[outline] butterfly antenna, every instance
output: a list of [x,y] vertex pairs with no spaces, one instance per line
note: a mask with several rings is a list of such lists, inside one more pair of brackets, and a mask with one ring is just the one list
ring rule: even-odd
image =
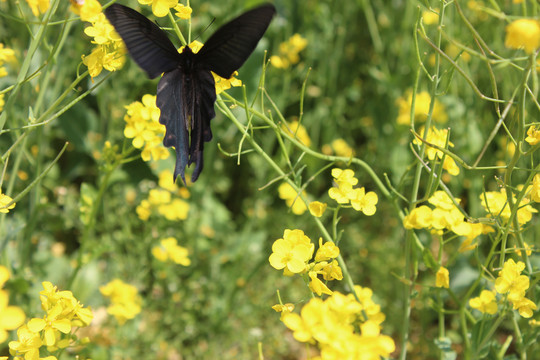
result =
[[213,18],[212,20],[200,34],[193,40],[191,41],[194,41],[198,39],[204,32],[206,32],[211,25],[215,22],[216,18]]

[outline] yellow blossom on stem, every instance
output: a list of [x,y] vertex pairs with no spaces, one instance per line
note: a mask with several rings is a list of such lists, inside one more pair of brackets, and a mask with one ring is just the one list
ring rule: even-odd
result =
[[525,297],[524,297],[514,302],[513,303],[513,309],[518,311],[521,316],[525,318],[528,318],[532,317],[534,309],[535,310],[537,310],[537,307],[535,303],[529,299]]
[[536,174],[533,179],[533,182],[531,190],[530,195],[529,195],[531,199],[532,200],[536,202],[540,202],[540,174]]
[[324,261],[336,258],[339,256],[340,251],[339,247],[334,244],[336,243],[330,242],[325,242],[323,245],[322,241],[324,241],[320,237],[319,242],[319,248],[316,253],[315,257],[315,261],[317,262]]
[[306,39],[299,34],[295,34],[290,38],[284,42],[279,45],[279,55],[274,55],[270,57],[270,61],[271,65],[277,68],[285,69],[292,65],[297,64],[300,60],[299,53],[306,48],[308,43]]
[[322,203],[318,201],[313,201],[315,202],[311,202],[308,207],[311,214],[316,217],[321,217],[325,211],[327,207],[327,205],[326,203]]
[[49,0],[26,0],[26,1],[30,7],[34,16],[39,16],[39,15],[44,13],[48,10],[50,2]]
[[331,295],[332,291],[317,277],[317,272],[311,271],[307,274],[310,278],[309,288],[315,293],[319,296],[320,296],[324,293],[325,294]]
[[153,247],[151,251],[154,256],[160,261],[165,262],[168,260],[170,260],[177,264],[185,266],[189,266],[191,262],[188,256],[189,253],[187,249],[183,247],[178,245],[176,239],[172,237],[168,237],[160,241],[161,246],[157,246]]
[[540,131],[536,129],[538,128],[535,126],[530,126],[527,132],[527,136],[525,139],[525,140],[529,145],[533,146],[538,144],[539,142],[540,144]]
[[337,156],[350,157],[354,156],[354,149],[353,149],[349,146],[345,140],[341,139],[332,140],[331,147]]
[[115,317],[120,324],[124,324],[127,320],[132,319],[141,311],[141,299],[136,288],[132,285],[125,283],[119,279],[115,279],[105,285],[100,287],[100,292],[106,297],[110,298],[112,304],[107,308],[107,312]]
[[[300,196],[299,196],[291,185],[285,182],[283,182],[278,189],[278,193],[280,198],[286,201],[287,206],[291,207],[292,212],[297,215],[303,214],[307,209],[306,205]],[[302,196],[306,196],[306,192],[302,192]]]
[[[507,201],[507,195],[505,190],[502,189],[498,192],[494,191],[486,192],[480,195],[481,203],[487,212],[489,212],[490,216],[499,217],[506,221],[510,218],[512,212]],[[530,221],[533,213],[537,213],[538,211],[529,205],[529,199],[523,198],[520,204],[517,213],[517,221],[522,225]],[[517,201],[513,195],[513,197],[514,203]]]
[[526,290],[529,288],[529,278],[526,276],[521,274],[525,267],[524,263],[520,261],[516,262],[512,259],[508,259],[504,264],[502,269],[499,273],[499,275],[495,282],[495,288],[499,294],[508,294],[508,300],[512,302],[516,302],[522,299],[525,295]]
[[282,129],[297,140],[304,145],[308,147],[311,145],[311,140],[309,136],[305,127],[297,121],[293,121],[291,122],[282,124]]
[[482,290],[480,296],[473,298],[469,299],[469,305],[474,309],[478,310],[483,313],[486,313],[492,315],[497,312],[497,304],[494,291]]
[[39,333],[35,333],[30,330],[26,325],[22,325],[24,326],[19,327],[17,331],[18,340],[9,342],[9,347],[11,351],[23,356],[25,360],[35,359],[39,359],[39,349],[43,344]]
[[436,275],[436,279],[435,283],[436,287],[437,287],[449,288],[449,273],[448,269],[442,266],[441,266],[437,272]]
[[319,272],[323,274],[323,279],[327,281],[336,280],[342,280],[343,278],[341,267],[339,265],[337,260],[332,260],[331,262],[327,263],[326,262],[322,262],[323,266],[321,270]]
[[158,17],[162,17],[166,16],[169,12],[169,9],[174,8],[178,5],[178,0],[138,0],[140,4],[153,6],[152,7],[152,11],[154,15]]
[[[449,174],[455,176],[459,174],[460,170],[456,163],[450,156],[446,155],[441,151],[435,148],[428,145],[426,148],[426,154],[428,159],[432,161],[436,159],[441,160],[444,156],[443,169],[447,170]],[[440,130],[433,126],[429,130],[427,137],[425,139],[427,143],[432,144],[441,148],[452,147],[455,145],[451,142],[449,140],[447,145],[448,129]],[[423,144],[421,140],[416,137],[413,141],[414,144],[419,145]],[[425,127],[420,130],[419,136],[423,138],[424,136]]]
[[10,203],[14,200],[12,198],[7,195],[3,194],[2,193],[0,189],[0,213],[7,213],[12,209],[15,207],[16,203]]
[[518,19],[506,26],[506,31],[505,46],[509,48],[516,49],[524,48],[528,54],[532,54],[540,45],[540,25],[537,19]]
[[188,6],[186,6],[182,4],[178,4],[174,9],[176,11],[175,15],[180,18],[186,20],[190,18],[191,18],[192,10],[192,8]]
[[407,229],[418,229],[427,228],[431,227],[432,221],[432,209],[425,205],[421,206],[413,209],[403,220],[404,227]]
[[238,76],[238,72],[236,70],[231,77],[232,78],[226,79],[212,72],[213,77],[215,82],[216,94],[219,94],[224,91],[227,90],[232,87],[238,87],[242,86],[242,82],[241,80],[236,78],[235,76]]
[[73,2],[72,0],[71,6],[71,10],[78,15],[80,15],[81,21],[91,22],[95,20],[102,12],[102,7],[98,0],[85,0],[82,2]]
[[[414,122],[425,122],[428,115],[431,101],[431,97],[428,92],[424,91],[416,94],[414,109]],[[398,105],[399,113],[397,119],[397,123],[403,125],[410,125],[411,119],[410,120],[413,97],[413,92],[409,90],[403,97],[397,99],[396,104]],[[448,118],[443,103],[442,105],[438,99],[435,99],[435,102],[432,115],[432,119],[436,122],[441,123],[447,122]]]
[[314,245],[308,237],[300,230],[289,230],[285,230],[283,238],[275,241],[272,246],[272,253],[269,258],[270,265],[278,270],[286,269],[292,273],[302,273],[306,268],[307,262],[311,259],[314,249]]
[[376,205],[378,202],[378,195],[374,192],[370,192],[366,193],[364,187],[358,189],[354,189],[352,193],[349,194],[353,196],[350,199],[350,203],[355,210],[363,212],[366,216],[372,216],[376,211]]

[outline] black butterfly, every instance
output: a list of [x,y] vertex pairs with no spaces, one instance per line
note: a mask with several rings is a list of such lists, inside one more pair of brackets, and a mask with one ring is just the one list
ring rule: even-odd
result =
[[208,40],[199,52],[195,54],[187,45],[180,54],[163,30],[144,16],[132,9],[118,4],[113,4],[105,10],[106,17],[122,38],[133,59],[152,79],[164,73],[158,84],[156,104],[161,111],[159,122],[167,127],[163,143],[167,147],[175,146],[177,158],[174,173],[174,180],[180,175],[185,184],[184,172],[186,165],[196,164],[191,180],[195,182],[203,168],[203,153],[204,143],[213,139],[209,121],[215,117],[214,104],[216,99],[215,84],[211,71],[224,78],[230,78],[235,71],[242,66],[254,49],[266,30],[275,12],[275,7],[270,4],[262,5],[243,14],[218,29]]

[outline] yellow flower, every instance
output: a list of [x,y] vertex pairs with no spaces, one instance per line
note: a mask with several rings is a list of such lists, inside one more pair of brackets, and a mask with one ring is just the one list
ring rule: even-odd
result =
[[358,179],[354,175],[354,171],[350,169],[343,170],[338,168],[334,168],[331,172],[334,179],[334,183],[337,185],[329,189],[329,196],[336,201],[341,204],[347,204],[352,199],[356,200],[359,194],[352,187],[358,183]]
[[183,247],[178,245],[176,239],[172,237],[168,237],[160,241],[161,246],[157,246],[153,247],[151,251],[154,256],[160,261],[165,262],[169,259],[177,264],[185,266],[189,266],[191,262],[188,256],[188,250]]
[[4,194],[3,195],[0,189],[0,213],[8,213],[9,211],[15,207],[16,203],[12,203],[12,204],[8,206],[8,204],[12,202],[13,200],[12,198]]
[[176,11],[177,11],[175,15],[180,18],[186,20],[190,18],[192,13],[192,8],[188,6],[186,6],[182,4],[178,4],[174,9]]
[[[414,122],[425,122],[428,114],[431,101],[431,97],[428,92],[424,91],[416,94],[414,109]],[[398,106],[399,112],[397,120],[397,123],[403,125],[410,125],[410,119],[412,103],[412,97],[413,93],[409,90],[403,97],[397,99],[396,103]],[[438,99],[435,99],[435,102],[432,115],[432,119],[436,122],[441,123],[445,123],[448,119],[444,105],[440,103]]]
[[535,310],[537,310],[537,307],[535,303],[529,299],[525,297],[523,297],[517,301],[513,302],[513,308],[514,310],[518,310],[520,315],[525,318],[529,318],[532,317],[534,309]]
[[[511,210],[507,202],[507,195],[505,190],[502,189],[498,192],[492,191],[480,195],[481,203],[490,216],[499,217],[506,221],[511,217]],[[523,198],[520,204],[517,213],[517,221],[522,225],[530,221],[533,213],[537,213],[538,211],[529,205],[530,200]],[[514,196],[513,196],[514,203],[516,200]]]
[[84,32],[87,35],[94,38],[93,43],[98,44],[105,44],[112,41],[120,41],[120,36],[116,32],[113,26],[109,22],[103,13],[100,13],[93,21],[91,26],[85,28]]
[[376,211],[376,206],[375,206],[378,202],[378,198],[377,194],[373,192],[369,192],[366,194],[364,187],[358,189],[354,189],[352,193],[353,194],[350,200],[352,206],[356,211],[360,211],[364,213],[364,214],[368,216],[372,216]]
[[343,278],[342,272],[341,268],[338,263],[337,260],[333,260],[329,263],[325,262],[320,262],[323,266],[319,273],[322,273],[324,280],[328,281],[333,280],[342,280]]
[[141,299],[135,286],[125,283],[119,279],[115,279],[105,285],[100,287],[100,292],[106,297],[110,298],[112,304],[107,308],[107,312],[115,317],[120,324],[124,324],[127,320],[132,319],[141,311]]
[[307,262],[311,259],[314,250],[314,246],[309,238],[300,230],[285,230],[283,238],[275,241],[272,246],[272,253],[269,258],[270,265],[278,270],[286,269],[292,273],[302,273],[306,268]]
[[27,326],[23,325],[24,326],[19,327],[17,331],[18,340],[9,342],[9,349],[17,354],[23,355],[25,360],[35,359],[39,359],[39,349],[42,345],[42,341],[39,334],[33,332],[29,330]]
[[308,147],[311,145],[311,140],[307,132],[305,127],[297,121],[293,121],[290,123],[286,123],[282,124],[282,129],[290,135],[299,141],[303,144]]
[[537,130],[536,126],[530,126],[527,132],[527,136],[525,140],[529,145],[533,146],[538,144],[539,142],[540,144],[540,131],[538,130]]
[[322,238],[320,238],[319,241],[319,248],[315,256],[315,261],[317,262],[324,261],[336,258],[339,256],[340,251],[339,247],[334,244],[336,243],[330,242],[322,243]]
[[540,174],[536,174],[533,179],[533,182],[531,190],[530,195],[529,195],[531,199],[532,200],[536,202],[540,202]]
[[432,223],[432,209],[425,205],[413,209],[403,220],[404,227],[407,229],[415,229],[430,228]]
[[337,156],[350,157],[354,156],[354,150],[342,139],[337,139],[332,141],[331,146],[333,150]]
[[476,297],[469,300],[469,305],[474,309],[478,310],[483,313],[486,313],[492,315],[497,312],[497,304],[494,291],[483,290],[478,298]]
[[[279,197],[287,202],[287,206],[291,207],[292,212],[297,215],[303,214],[307,209],[306,205],[303,199],[299,196],[291,185],[285,182],[280,185],[278,189]],[[306,194],[305,191],[301,193],[305,198]]]
[[216,94],[219,94],[224,91],[227,90],[232,87],[237,87],[242,86],[242,82],[241,80],[236,78],[235,76],[237,76],[239,72],[235,71],[231,77],[232,78],[228,79],[223,78],[216,74],[212,72],[213,77],[215,82]]
[[31,9],[34,16],[37,16],[44,13],[48,10],[49,6],[49,0],[26,0]]
[[436,9],[430,10],[426,10],[422,12],[422,17],[424,24],[429,25],[437,24],[439,20],[439,16],[438,14],[439,10],[437,7]]
[[8,292],[1,289],[5,283],[9,278],[9,272],[7,268],[3,266],[0,266],[0,344],[5,342],[8,336],[8,331],[16,329],[23,324],[25,319],[25,315],[23,311],[19,307],[13,306],[9,306],[8,302],[9,298]]
[[84,0],[81,5],[80,2],[72,2],[71,10],[75,13],[79,15],[82,21],[91,22],[95,20],[102,12],[102,8],[100,3],[96,0]]
[[309,284],[309,288],[315,293],[319,296],[320,296],[324,293],[325,294],[331,295],[332,291],[317,277],[317,273],[311,270],[308,274],[311,280]]
[[506,32],[505,45],[506,47],[515,49],[524,48],[527,53],[532,54],[540,45],[540,25],[537,20],[529,19],[518,19],[506,26]]
[[274,55],[270,57],[270,62],[272,66],[283,69],[287,68],[291,65],[298,63],[300,60],[299,53],[306,48],[308,43],[307,40],[298,34],[294,34],[292,37],[285,42],[281,43],[279,47],[279,55]]
[[162,17],[166,16],[169,12],[170,7],[171,8],[175,8],[178,4],[178,0],[138,0],[140,4],[147,5],[151,5],[153,14],[158,17]]
[[436,287],[440,287],[449,288],[449,272],[446,268],[441,266],[437,272],[436,275],[436,281],[435,283]]
[[522,262],[515,263],[513,259],[509,259],[504,263],[503,268],[499,273],[499,275],[495,282],[495,288],[499,294],[508,294],[508,300],[512,302],[516,302],[522,299],[525,295],[526,290],[529,288],[529,277],[520,274],[525,269],[525,264]]
[[309,204],[309,210],[312,215],[316,217],[321,217],[325,211],[327,207],[327,205],[326,203],[322,203],[318,201],[314,201]]
[[[432,126],[426,138],[426,141],[431,144],[435,145],[441,148],[445,148],[448,135],[448,129],[440,130],[433,126]],[[460,171],[459,168],[455,162],[450,156],[446,155],[445,159],[443,163],[443,168],[448,171],[449,174],[454,175],[458,175]],[[442,159],[445,154],[441,151],[435,148],[428,145],[426,148],[426,154],[429,160]],[[413,141],[414,144],[420,145],[423,143],[420,139],[415,138]],[[419,136],[423,138],[425,129],[421,128]],[[448,147],[453,147],[454,145],[452,142],[448,141]]]

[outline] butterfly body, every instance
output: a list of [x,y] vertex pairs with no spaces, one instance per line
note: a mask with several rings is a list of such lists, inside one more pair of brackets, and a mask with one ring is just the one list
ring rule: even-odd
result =
[[163,143],[167,147],[174,146],[177,156],[174,174],[174,180],[180,175],[185,183],[184,173],[185,167],[195,163],[195,168],[192,174],[192,181],[196,181],[203,167],[203,155],[204,143],[213,139],[209,121],[215,117],[214,104],[216,100],[215,82],[211,72],[228,79],[247,59],[264,33],[275,13],[275,6],[268,4],[260,6],[245,13],[221,27],[208,40],[198,53],[194,53],[187,45],[180,54],[163,31],[155,24],[133,9],[118,4],[114,4],[105,10],[105,15],[123,39],[130,54],[151,79],[163,74],[158,84],[156,104],[161,112],[159,122],[167,127]]

